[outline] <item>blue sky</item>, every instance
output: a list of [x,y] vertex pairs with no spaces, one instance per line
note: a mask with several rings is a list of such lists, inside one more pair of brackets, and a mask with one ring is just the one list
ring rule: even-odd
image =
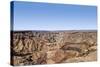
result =
[[97,29],[97,8],[96,6],[92,6],[76,5],[63,4],[59,4],[43,3],[31,2],[27,2],[15,1],[14,4],[14,12],[13,10],[14,18],[14,28],[12,29],[17,30],[93,30]]

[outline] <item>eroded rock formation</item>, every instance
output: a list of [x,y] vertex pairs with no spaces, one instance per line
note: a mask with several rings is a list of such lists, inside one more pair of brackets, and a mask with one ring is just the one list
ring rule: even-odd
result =
[[97,59],[97,32],[95,31],[15,31],[10,34],[12,35],[11,42],[12,42],[11,45],[11,64],[14,65],[28,65],[35,64],[33,65],[38,64],[46,64],[61,63],[74,62],[78,62],[83,61],[81,62],[88,61],[96,61]]

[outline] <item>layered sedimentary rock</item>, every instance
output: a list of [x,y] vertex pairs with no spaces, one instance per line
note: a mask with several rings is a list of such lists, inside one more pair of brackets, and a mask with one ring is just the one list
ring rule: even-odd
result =
[[12,37],[11,38],[11,64],[14,65],[26,65],[35,64],[33,65],[38,64],[48,64],[59,63],[76,62],[92,61],[96,61],[97,59],[97,31],[14,31],[12,32],[11,33]]

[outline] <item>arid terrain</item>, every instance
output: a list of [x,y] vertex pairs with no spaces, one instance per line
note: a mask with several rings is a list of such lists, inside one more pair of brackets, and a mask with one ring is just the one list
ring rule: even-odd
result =
[[30,65],[43,64],[47,64],[64,63],[81,62],[85,62],[96,61],[97,59],[97,31],[95,30],[82,30],[84,31],[79,30],[73,31],[75,30],[71,31],[66,31],[66,30],[64,31],[15,31],[11,32],[11,64],[16,66],[19,65]]

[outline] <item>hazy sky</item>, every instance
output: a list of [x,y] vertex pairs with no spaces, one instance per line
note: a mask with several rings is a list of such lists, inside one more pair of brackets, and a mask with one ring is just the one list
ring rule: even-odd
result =
[[12,29],[17,30],[82,30],[97,29],[97,7],[95,6],[88,6],[76,5],[60,4],[56,4],[44,3],[28,2],[21,2],[15,1],[14,4],[14,12],[13,10],[14,18],[14,28]]

